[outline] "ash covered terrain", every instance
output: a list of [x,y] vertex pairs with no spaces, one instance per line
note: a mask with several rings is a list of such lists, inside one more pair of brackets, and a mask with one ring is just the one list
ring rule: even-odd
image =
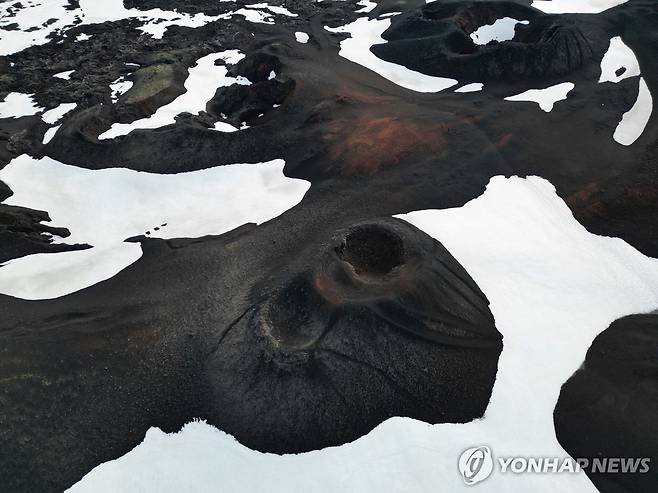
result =
[[485,491],[646,492],[658,489],[657,368],[658,250],[658,63],[658,2],[647,0],[268,0],[24,0],[0,2],[0,487],[4,492],[229,491],[468,491],[456,460],[466,448],[487,444],[497,456],[649,459],[652,466],[644,472],[582,470],[563,474],[493,474],[478,486]]

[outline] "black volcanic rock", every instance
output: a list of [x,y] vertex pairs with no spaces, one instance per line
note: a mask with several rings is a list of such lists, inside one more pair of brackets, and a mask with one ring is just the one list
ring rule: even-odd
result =
[[337,232],[295,261],[294,272],[286,270],[283,278],[273,272],[250,292],[250,307],[234,323],[224,329],[205,365],[211,391],[211,421],[249,447],[264,451],[282,453],[301,452],[352,441],[392,416],[408,416],[431,423],[466,422],[482,416],[488,403],[503,339],[496,329],[486,299],[467,273],[439,243],[409,224],[395,219],[363,222]]
[[255,52],[241,60],[228,70],[228,74],[233,77],[240,76],[247,78],[251,83],[263,82],[269,79],[272,72],[278,73],[281,68],[281,63],[278,57],[264,52]]
[[[171,25],[160,40],[142,33],[140,18],[85,25],[54,33],[49,43],[0,58],[0,93],[25,92],[44,108],[75,102],[78,109],[65,117],[54,139],[42,145],[46,125],[39,115],[0,120],[0,167],[21,152],[91,169],[121,167],[155,173],[178,173],[227,164],[285,160],[285,176],[309,180],[312,186],[300,204],[264,225],[248,225],[218,237],[166,240],[139,238],[144,256],[109,280],[55,300],[26,301],[0,295],[0,483],[2,491],[60,492],[102,462],[120,457],[140,443],[150,426],[172,433],[194,418],[206,419],[256,449],[276,451],[298,451],[351,441],[391,415],[412,416],[429,422],[466,421],[482,415],[490,394],[501,343],[485,299],[466,272],[436,241],[401,221],[380,218],[414,210],[459,207],[481,194],[492,176],[537,175],[549,180],[580,222],[592,232],[621,237],[646,254],[658,256],[658,174],[655,168],[658,114],[655,110],[641,137],[629,147],[613,141],[614,127],[637,99],[639,76],[614,83],[599,83],[601,59],[613,36],[620,36],[635,53],[655,102],[658,89],[657,41],[658,9],[654,0],[633,0],[599,14],[547,15],[529,7],[531,0],[478,2],[383,0],[368,14],[357,1],[270,0],[295,12],[297,17],[274,15],[275,24],[250,23],[240,15],[193,29]],[[602,358],[593,358],[565,385],[556,414],[558,438],[572,454],[652,453],[655,379],[616,362],[606,374]],[[146,116],[181,93],[187,70],[202,56],[236,48],[247,56],[230,74],[248,76],[255,84],[221,89],[201,115],[180,114],[173,125],[133,132],[118,139],[97,140],[112,123]],[[479,93],[419,93],[405,89],[338,54],[345,35],[325,30],[384,12],[400,12],[383,35],[390,42],[371,48],[379,56],[427,74],[486,83]],[[0,260],[67,247],[51,244],[43,223],[48,213],[0,206]],[[211,0],[126,0],[126,6],[221,14],[246,4]],[[530,20],[511,41],[478,46],[469,37],[476,28],[504,16]],[[567,81],[576,87],[547,114],[535,104],[505,101],[506,96]],[[229,133],[207,130],[224,113],[233,124],[249,119],[250,129]],[[656,370],[635,340],[650,341],[648,329],[644,339],[629,336],[628,358]],[[109,85],[119,77],[132,78],[136,85],[113,105]],[[607,491],[637,488],[630,478],[592,478]],[[624,352],[621,331],[607,352]],[[52,77],[63,70],[76,70],[68,81]],[[295,41],[297,30],[309,34],[308,44]],[[615,407],[627,397],[638,409]],[[0,184],[0,198],[12,193]],[[84,31],[91,39],[74,41]]]
[[240,85],[236,84],[226,87],[219,88],[207,106],[208,111],[218,117],[224,115],[238,126],[244,121],[249,121],[272,110],[273,106],[282,104],[295,88],[295,81],[290,79],[283,81],[273,79],[263,82],[259,82],[252,85]]
[[[601,493],[635,492],[642,493],[658,490],[658,387],[658,311],[648,314],[627,316],[614,322],[596,338],[587,352],[584,364],[563,386],[554,413],[556,435],[560,443],[573,458],[587,458],[591,464],[585,471]],[[592,470],[592,460],[601,458],[650,459],[650,470],[634,474],[614,473],[602,473]]]

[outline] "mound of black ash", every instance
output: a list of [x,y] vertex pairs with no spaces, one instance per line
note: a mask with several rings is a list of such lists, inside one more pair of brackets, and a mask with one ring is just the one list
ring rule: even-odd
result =
[[[563,386],[554,413],[556,435],[560,443],[572,457],[589,459],[589,466],[584,470],[601,493],[658,491],[658,440],[658,344],[658,311],[650,314],[628,316],[614,322],[596,338],[587,353],[584,364]],[[636,474],[627,474],[632,468],[638,467]],[[615,461],[608,464],[602,462],[603,458]],[[649,459],[649,463],[642,463],[642,459]]]
[[[52,235],[64,238],[70,236],[70,232],[64,228],[53,227],[43,223],[51,220],[47,212],[0,204],[0,263],[27,255],[38,253],[51,253],[87,249],[90,245],[53,243]],[[0,198],[3,193],[2,188],[6,186],[0,181]]]
[[488,404],[503,342],[489,310],[487,299],[459,263],[438,242],[407,223],[393,218],[355,224],[304,253],[295,263],[295,270],[285,269],[280,278],[269,279],[252,289],[250,307],[220,334],[206,365],[212,411],[208,420],[253,449],[279,453],[301,452],[353,441],[391,416],[407,416],[431,423],[466,422],[482,416]]
[[[512,2],[465,2],[443,1],[429,4],[425,7],[394,18],[391,26],[382,36],[389,42],[373,46],[372,50],[378,57],[426,74],[455,78],[463,82],[516,81],[520,79],[539,79],[544,80],[566,75],[587,64],[595,58],[592,48],[594,33],[588,33],[587,37],[581,32],[582,24],[575,24],[569,17],[545,15],[534,9]],[[527,25],[517,24],[514,39],[503,42],[491,42],[485,45],[475,44],[470,35],[482,26],[491,24],[504,17],[530,21]]]

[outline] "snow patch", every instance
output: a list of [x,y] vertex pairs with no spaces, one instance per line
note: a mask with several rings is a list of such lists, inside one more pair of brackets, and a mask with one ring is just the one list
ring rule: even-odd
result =
[[[609,47],[604,56],[601,62],[601,75],[599,79],[599,83],[608,82],[618,83],[624,79],[641,75],[639,63],[633,51],[622,41],[620,36],[611,38]],[[619,75],[616,74],[619,70]]]
[[[281,6],[270,6],[265,3],[247,5],[237,10],[214,16],[209,16],[204,13],[191,14],[158,9],[142,10],[125,8],[122,0],[79,0],[79,8],[71,8],[70,0],[26,0],[20,9],[6,2],[0,6],[0,28],[16,23],[19,27],[15,30],[0,30],[0,56],[16,53],[31,46],[48,43],[50,35],[63,33],[72,27],[134,18],[144,23],[137,29],[159,40],[170,26],[178,26],[196,28],[221,19],[229,19],[236,15],[243,15],[248,21],[274,24],[272,14],[284,15],[292,17],[298,16]],[[75,41],[83,41],[89,39],[90,35],[80,34]],[[52,19],[56,19],[52,24],[47,22]]]
[[[653,99],[644,78],[640,77],[638,96],[632,108],[623,115],[613,134],[613,139],[620,144],[627,146],[631,145],[640,137],[649,121],[653,110]],[[620,36],[611,38],[609,47],[601,61],[601,75],[598,83],[610,82],[617,83],[627,78],[641,76],[641,70],[636,56],[632,49],[627,46]]]
[[526,20],[519,20],[508,17],[504,17],[496,20],[493,24],[482,26],[472,33],[470,36],[474,43],[478,45],[485,45],[492,41],[496,41],[499,42],[511,40],[515,34],[515,29],[517,24],[528,25],[530,21]]
[[653,99],[644,78],[640,78],[639,83],[639,90],[637,100],[631,109],[622,116],[622,119],[617,126],[613,135],[614,140],[622,145],[629,146],[635,142],[640,137],[649,121],[652,113],[653,105]]
[[231,133],[239,130],[241,129],[237,128],[230,124],[225,122],[215,122],[214,127],[210,130],[213,130],[226,133]]
[[51,125],[56,123],[65,115],[74,109],[78,105],[75,103],[62,103],[58,105],[58,106],[43,113],[42,120],[46,123]]
[[525,101],[537,103],[543,111],[548,112],[552,111],[555,103],[559,101],[566,100],[568,93],[576,86],[570,82],[566,82],[542,89],[531,89],[520,94],[503,98],[508,101]]
[[218,87],[228,86],[235,84],[250,85],[249,80],[239,76],[235,78],[227,76],[227,68],[223,65],[215,65],[215,61],[221,59],[228,63],[236,63],[245,56],[237,50],[228,50],[223,52],[207,55],[197,60],[196,65],[188,70],[189,75],[184,85],[186,92],[179,96],[172,102],[157,109],[155,113],[149,117],[134,121],[126,124],[120,123],[114,123],[111,128],[99,135],[99,141],[125,135],[136,129],[152,129],[175,123],[175,117],[184,112],[195,114],[205,110],[207,102],[213,97]]
[[307,33],[303,32],[295,32],[295,38],[297,42],[305,44],[309,41],[309,36]]
[[42,140],[42,144],[45,145],[49,143],[55,135],[61,126],[62,125],[57,125],[46,130],[46,131]]
[[3,102],[0,102],[0,118],[15,118],[34,115],[43,110],[43,108],[39,107],[33,99],[33,94],[26,94],[14,92],[10,92],[5,98]]
[[274,24],[274,20],[270,13],[258,10],[254,10],[247,8],[241,8],[234,12],[235,15],[242,15],[248,22],[257,23],[270,24]]
[[470,83],[472,84],[467,84],[456,89],[454,92],[463,93],[482,91],[484,84],[482,83]]
[[377,3],[370,0],[361,0],[356,4],[362,6],[362,8],[358,10],[355,11],[355,13],[369,13],[377,7]]
[[[66,0],[34,0],[21,2],[23,8],[16,8],[14,2],[4,2],[0,7],[0,27],[5,27],[14,23],[18,24],[18,29],[12,30],[0,30],[0,56],[18,52],[30,46],[44,44],[49,42],[48,36],[52,33],[71,27],[80,13],[79,10],[67,10],[70,2]],[[47,24],[50,19],[55,19],[55,23]],[[10,13],[16,14],[10,17]]]
[[[48,211],[52,220],[49,224],[69,229],[71,235],[65,239],[67,244],[82,243],[93,245],[93,249],[72,252],[29,255],[0,265],[0,293],[26,299],[45,299],[59,297],[92,285],[111,277],[141,257],[140,245],[123,241],[128,238],[150,232],[150,236],[161,238],[196,237],[221,234],[248,222],[261,223],[278,216],[299,202],[311,185],[307,181],[285,177],[283,173],[284,161],[280,159],[264,163],[225,165],[198,171],[168,175],[139,172],[123,168],[91,170],[66,165],[47,157],[38,160],[25,155],[13,159],[0,173],[0,177],[15,193],[3,203]],[[64,243],[62,239],[55,238],[55,243]],[[156,231],[151,228],[167,225]]]
[[534,0],[531,6],[540,10],[546,13],[554,14],[575,13],[587,13],[596,14],[627,2],[629,0]]

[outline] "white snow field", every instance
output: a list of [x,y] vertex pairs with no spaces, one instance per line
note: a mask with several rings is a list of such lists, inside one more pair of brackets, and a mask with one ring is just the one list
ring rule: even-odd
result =
[[349,33],[350,37],[341,42],[339,55],[376,73],[399,86],[418,92],[431,93],[440,91],[456,85],[458,81],[448,78],[430,76],[408,69],[404,66],[385,61],[377,57],[369,49],[375,44],[387,43],[380,35],[388,29],[391,23],[391,19],[370,19],[363,17],[349,24],[335,28],[325,27],[329,32]]
[[431,425],[407,418],[390,418],[366,436],[345,445],[302,454],[280,456],[252,451],[210,425],[196,422],[187,425],[180,433],[166,434],[155,428],[148,431],[143,443],[119,459],[99,465],[68,491],[76,493],[169,492],[294,492],[425,493],[466,491],[573,493],[597,492],[584,473],[536,474],[501,474],[497,469],[478,489],[464,484],[457,467],[458,455],[467,448],[486,443],[496,456],[568,457],[555,438],[552,414],[561,386],[581,364],[592,339],[615,319],[628,314],[649,311],[658,307],[658,260],[646,257],[622,240],[590,234],[574,218],[551,184],[540,177],[518,178],[493,177],[483,195],[456,209],[419,211],[399,216],[441,241],[470,274],[489,299],[498,329],[504,336],[504,346],[490,404],[483,418],[466,424]]
[[596,14],[627,2],[629,0],[533,0],[531,6],[540,10],[546,13],[554,14],[571,13],[585,13]]
[[49,158],[35,159],[23,154],[11,161],[0,173],[0,177],[15,193],[3,203],[49,211],[52,226],[69,228],[71,235],[65,239],[54,238],[56,243],[85,243],[93,245],[92,249],[62,253],[35,254],[12,260],[0,266],[0,293],[26,299],[45,299],[59,297],[108,279],[141,257],[140,244],[123,242],[128,238],[150,232],[150,236],[159,238],[196,237],[221,234],[248,222],[262,223],[276,217],[300,202],[311,184],[306,181],[283,176],[284,160],[253,164],[232,164],[197,171],[168,175],[139,172],[123,168],[92,170],[66,165]]
[[470,36],[474,43],[478,45],[485,45],[492,41],[503,42],[514,38],[516,25],[521,24],[525,25],[529,24],[529,20],[519,20],[508,17],[504,17],[496,20],[493,24],[487,25],[483,25],[473,32]]
[[543,111],[548,112],[552,111],[555,103],[567,99],[567,95],[575,86],[572,82],[565,82],[541,89],[531,89],[517,95],[515,95],[504,98],[506,101],[527,102],[534,102],[538,104]]
[[223,65],[215,65],[215,61],[221,59],[230,64],[235,64],[245,56],[237,50],[228,50],[221,52],[207,55],[197,60],[196,64],[188,70],[189,74],[184,84],[185,92],[168,104],[158,108],[154,114],[149,117],[137,120],[130,123],[114,123],[109,129],[98,136],[99,140],[110,139],[125,135],[136,129],[149,129],[158,128],[175,123],[175,117],[181,113],[186,112],[197,114],[205,109],[207,103],[214,95],[217,88],[236,84],[249,85],[250,83],[246,78],[238,76],[237,78],[227,76],[227,67]]

